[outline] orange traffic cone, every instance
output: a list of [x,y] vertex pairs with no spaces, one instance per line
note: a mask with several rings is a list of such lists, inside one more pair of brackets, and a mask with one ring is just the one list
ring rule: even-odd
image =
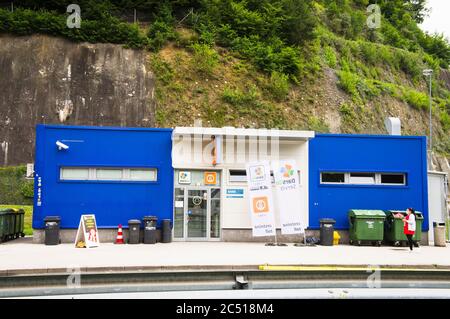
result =
[[122,226],[123,225],[119,224],[118,229],[118,233],[117,235],[115,244],[124,244],[122,228]]

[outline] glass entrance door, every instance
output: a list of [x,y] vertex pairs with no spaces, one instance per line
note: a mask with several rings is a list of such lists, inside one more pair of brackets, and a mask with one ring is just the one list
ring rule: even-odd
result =
[[208,222],[209,212],[209,204],[208,189],[202,189],[194,190],[192,189],[187,191],[187,211],[185,216],[187,220],[186,224],[187,234],[187,239],[207,239]]
[[220,196],[221,192],[220,188],[198,187],[176,187],[174,194],[174,233],[173,231],[174,240],[190,240],[194,241],[211,240],[220,240],[221,218],[221,203]]

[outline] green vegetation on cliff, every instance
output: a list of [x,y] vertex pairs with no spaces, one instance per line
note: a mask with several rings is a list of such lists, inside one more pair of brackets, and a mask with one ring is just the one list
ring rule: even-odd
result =
[[[114,0],[105,1],[79,0],[82,20],[80,29],[66,28],[67,7],[72,1],[51,1],[23,0],[15,2],[16,10],[0,9],[0,31],[21,35],[39,33],[63,36],[76,41],[121,43],[131,48],[150,50],[150,65],[157,76],[157,99],[156,118],[160,126],[191,125],[194,118],[201,118],[205,125],[231,125],[253,127],[303,128],[326,131],[380,133],[383,129],[383,121],[386,115],[402,117],[405,134],[426,134],[429,103],[426,80],[422,74],[424,68],[434,69],[432,88],[433,97],[432,108],[436,132],[434,145],[439,152],[450,153],[450,93],[440,74],[447,72],[450,61],[450,46],[443,36],[424,33],[418,26],[426,13],[424,0],[317,0],[313,1],[291,0],[185,0],[162,1]],[[369,28],[367,22],[375,12],[367,9],[371,3],[378,3],[381,14],[379,28]],[[134,9],[145,15],[146,20],[135,24],[124,22],[123,12]]]

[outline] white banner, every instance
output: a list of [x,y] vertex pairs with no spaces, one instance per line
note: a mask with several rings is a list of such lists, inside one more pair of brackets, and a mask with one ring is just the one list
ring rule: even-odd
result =
[[248,185],[249,211],[250,212],[254,237],[263,236],[275,236],[275,221],[274,214],[270,168],[269,162],[263,161],[264,162],[252,163],[246,165]]
[[295,160],[285,160],[281,161],[276,161],[272,162],[272,167],[274,174],[276,189],[276,197],[277,207],[279,211],[279,215],[281,226],[281,230],[282,234],[296,234],[303,233],[305,225],[304,225],[301,214],[301,198],[299,178],[297,166]]

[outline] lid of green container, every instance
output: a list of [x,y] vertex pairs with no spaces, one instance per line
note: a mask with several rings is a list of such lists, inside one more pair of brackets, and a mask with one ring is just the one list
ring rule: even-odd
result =
[[[386,210],[385,212],[387,216],[399,213],[406,215],[406,210]],[[423,214],[423,213],[419,211],[415,211],[416,218],[419,219],[424,219]]]
[[0,209],[0,213],[13,213],[14,211],[13,209],[9,208],[2,208],[4,209]]
[[381,210],[363,210],[353,209],[349,211],[349,216],[362,217],[381,218],[385,218],[386,216],[386,214]]

